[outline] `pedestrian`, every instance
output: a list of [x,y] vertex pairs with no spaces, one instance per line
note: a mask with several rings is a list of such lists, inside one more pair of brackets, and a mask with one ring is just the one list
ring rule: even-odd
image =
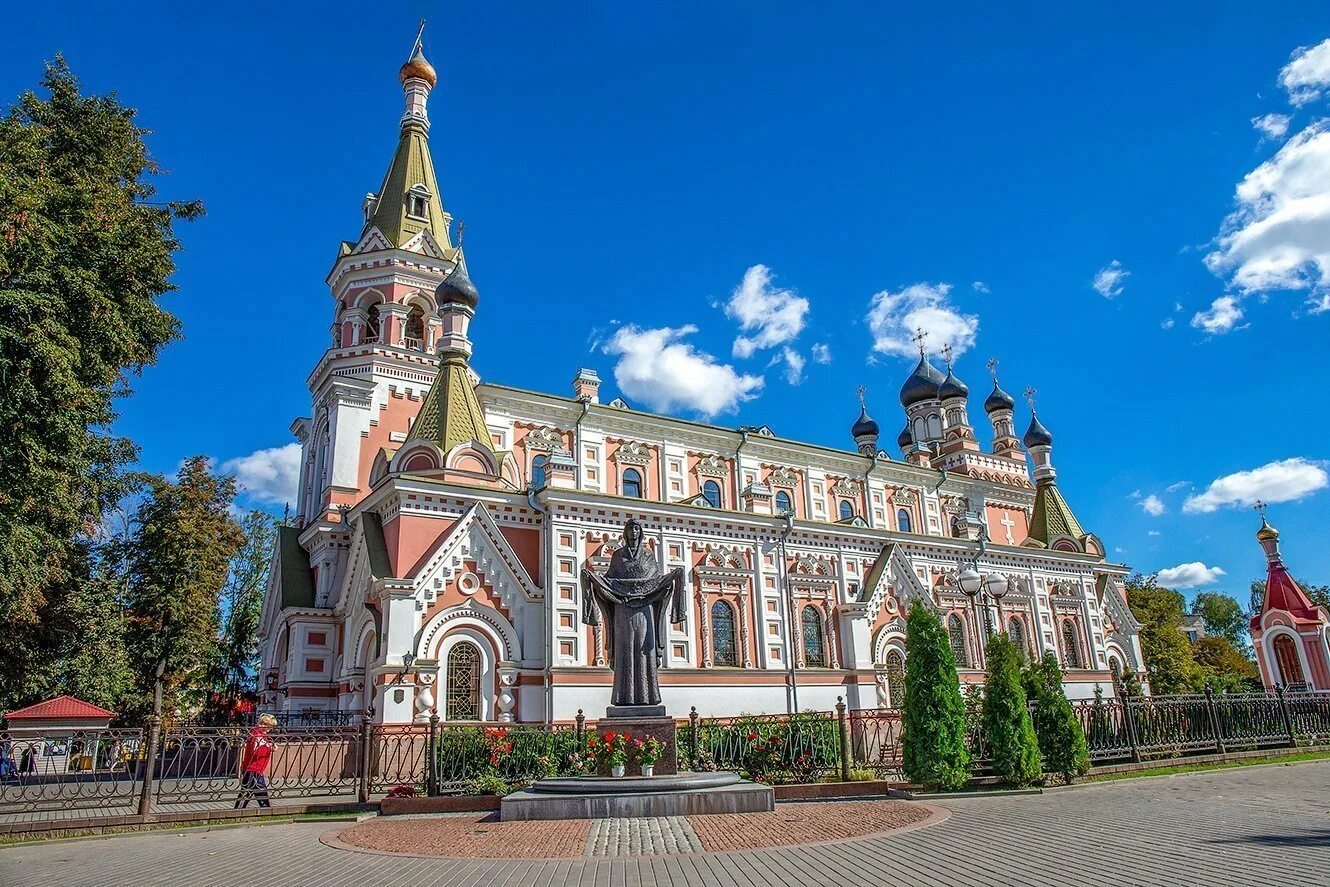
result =
[[36,752],[34,744],[30,743],[24,749],[21,756],[20,763],[20,775],[34,775],[36,772]]
[[266,773],[270,762],[273,744],[268,731],[278,723],[273,715],[265,713],[259,716],[258,723],[249,733],[241,759],[241,791],[235,803],[236,810],[247,807],[251,798],[256,798],[260,808],[267,808],[271,806],[268,791]]

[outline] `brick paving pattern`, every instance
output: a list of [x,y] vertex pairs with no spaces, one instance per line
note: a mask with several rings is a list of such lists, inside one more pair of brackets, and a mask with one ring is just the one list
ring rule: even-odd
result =
[[456,814],[452,815],[411,817],[376,817],[339,831],[336,838],[343,843],[378,851],[450,857],[496,859],[517,858],[544,859],[581,857],[586,846],[591,823],[585,820],[499,822],[496,814]]
[[712,851],[740,850],[853,839],[921,823],[934,812],[927,805],[895,801],[860,801],[850,802],[787,803],[778,805],[776,812],[752,814],[718,814],[687,817],[705,850]]
[[951,885],[955,887],[998,887],[1009,884],[1204,887],[1215,885],[1279,885],[1283,887],[1326,887],[1330,872],[1330,762],[1313,762],[1117,782],[1055,790],[1040,796],[1013,796],[947,800],[951,818],[925,828],[848,841],[754,851],[608,859],[456,860],[345,852],[319,843],[333,825],[316,822],[177,833],[147,833],[104,839],[38,844],[0,849],[0,883],[7,886],[206,885],[249,887],[380,885],[384,887],[508,887],[581,885],[815,887],[822,885]]
[[671,817],[603,819],[592,822],[584,853],[585,857],[607,857],[668,854],[696,852],[704,849],[688,818],[680,816]]

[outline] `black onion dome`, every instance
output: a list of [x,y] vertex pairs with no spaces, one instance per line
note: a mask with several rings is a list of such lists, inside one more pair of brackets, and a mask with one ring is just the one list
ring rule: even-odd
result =
[[944,380],[943,375],[927,360],[926,356],[921,356],[919,363],[903,385],[900,392],[900,401],[903,407],[908,407],[923,401],[938,398],[938,388]]
[[1036,415],[1032,415],[1030,424],[1022,440],[1026,448],[1031,448],[1037,446],[1051,446],[1053,439],[1051,434],[1045,426],[1041,423]]
[[913,442],[911,427],[907,424],[902,430],[898,436],[897,440],[898,446],[902,451],[908,451]]
[[989,394],[984,403],[984,410],[990,414],[996,411],[1003,410],[1013,410],[1015,406],[1015,401],[1010,395],[1001,389],[995,380],[993,391]]
[[949,366],[948,371],[944,381],[939,385],[938,394],[939,398],[944,400],[959,397],[968,398],[969,390],[967,385],[957,378]]
[[472,282],[461,269],[457,268],[440,283],[435,293],[437,302],[440,306],[450,302],[464,304],[474,309],[478,302],[478,291]]
[[861,406],[861,411],[860,415],[853,425],[851,430],[852,436],[857,439],[862,436],[871,436],[875,438],[878,436],[880,431],[878,423],[869,416],[866,411],[866,407]]

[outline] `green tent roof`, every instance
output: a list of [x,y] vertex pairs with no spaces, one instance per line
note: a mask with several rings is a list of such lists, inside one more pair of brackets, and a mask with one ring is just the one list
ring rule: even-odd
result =
[[1078,540],[1082,539],[1086,534],[1076,518],[1054,482],[1050,480],[1038,484],[1029,529],[1029,537],[1040,541],[1046,546],[1051,544],[1051,540],[1059,536],[1069,536]]
[[306,608],[314,606],[314,579],[307,552],[299,542],[300,531],[297,527],[283,526],[279,528],[278,550],[282,608],[297,607]]

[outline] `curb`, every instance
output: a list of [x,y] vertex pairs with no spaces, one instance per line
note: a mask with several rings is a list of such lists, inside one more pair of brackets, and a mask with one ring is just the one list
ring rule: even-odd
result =
[[354,814],[339,814],[331,816],[310,816],[300,815],[248,821],[207,823],[175,826],[164,824],[158,828],[142,827],[117,831],[56,837],[42,837],[43,832],[16,833],[22,835],[19,839],[0,844],[0,853],[9,848],[37,844],[56,844],[172,833],[182,834],[290,824],[305,822],[358,823],[367,816]]
[[1039,795],[1044,794],[1045,788],[1033,788],[1007,789],[997,789],[981,791],[933,792],[908,792],[902,790],[897,797],[904,800],[916,800],[939,801],[950,799],[959,799]]

